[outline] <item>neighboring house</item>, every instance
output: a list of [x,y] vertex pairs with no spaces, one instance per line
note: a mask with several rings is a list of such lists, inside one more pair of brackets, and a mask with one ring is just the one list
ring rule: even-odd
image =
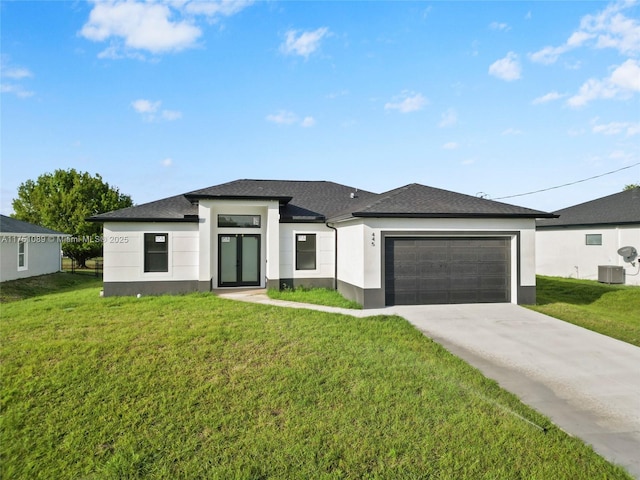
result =
[[346,297],[357,301],[367,308],[402,304],[501,302],[535,303],[535,218],[553,217],[552,214],[415,184],[378,194],[326,181],[238,180],[141,205],[94,216],[89,220],[104,223],[104,296],[173,293],[244,287],[277,288],[305,285],[337,289]]
[[69,235],[5,216],[0,214],[0,282],[16,279],[58,272],[61,268],[61,248],[63,239]]
[[599,266],[610,266],[621,267],[625,272],[626,284],[640,285],[640,259],[635,260],[635,266],[624,261],[617,251],[622,247],[631,246],[640,251],[640,188],[634,188],[554,212],[560,218],[550,219],[542,219],[537,222],[536,245],[536,270],[538,274],[545,275],[595,280],[599,280]]

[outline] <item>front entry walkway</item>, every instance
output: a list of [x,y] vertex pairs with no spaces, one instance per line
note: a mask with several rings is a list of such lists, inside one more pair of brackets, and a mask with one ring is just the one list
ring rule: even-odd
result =
[[370,310],[352,310],[271,300],[261,292],[253,292],[221,294],[227,298],[289,307],[314,309],[360,317],[375,315],[400,315],[428,336],[454,354],[480,370],[487,377],[496,380],[502,387],[518,396],[522,401],[548,417],[560,428],[590,444],[598,453],[612,462],[624,466],[631,474],[640,480],[640,363],[640,348],[512,304],[396,306]]

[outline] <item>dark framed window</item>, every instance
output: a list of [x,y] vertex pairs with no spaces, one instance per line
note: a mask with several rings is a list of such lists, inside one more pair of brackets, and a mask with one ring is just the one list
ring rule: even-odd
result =
[[595,245],[599,246],[602,245],[602,235],[600,234],[586,234],[585,240],[586,244],[587,245]]
[[260,215],[234,215],[218,214],[218,226],[223,228],[227,227],[246,228],[261,228],[261,219]]
[[316,270],[316,234],[296,234],[295,242],[296,244],[295,248],[296,254],[296,270]]
[[168,272],[168,233],[144,233],[144,272]]

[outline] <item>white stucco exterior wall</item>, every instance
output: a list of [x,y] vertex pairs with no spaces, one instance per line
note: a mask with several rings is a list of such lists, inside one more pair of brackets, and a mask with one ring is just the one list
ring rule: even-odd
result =
[[[279,238],[280,246],[280,257],[279,278],[290,278],[294,279],[309,278],[334,278],[334,272],[335,250],[334,230],[330,229],[323,223],[285,223],[280,225],[280,234]],[[295,248],[296,234],[316,234],[316,270],[295,270]]]
[[[218,236],[225,234],[260,234],[260,287],[265,287],[267,278],[278,278],[279,258],[280,254],[279,243],[279,202],[275,200],[236,200],[214,199],[199,199],[199,220],[198,229],[200,233],[199,246],[201,263],[197,279],[202,282],[212,281],[213,288],[218,288]],[[262,218],[260,228],[222,228],[218,227],[218,215],[258,215]]]
[[[626,284],[633,285],[640,285],[640,274],[638,274],[640,261],[636,261],[636,267],[624,262],[621,256],[616,253],[618,249],[625,246],[633,246],[640,252],[640,225],[629,226],[593,227],[568,227],[560,229],[539,229],[536,233],[536,270],[538,274],[543,275],[594,280],[598,280],[598,265],[605,265],[622,266],[625,270]],[[602,245],[586,245],[586,234],[602,234]]]
[[[0,233],[0,282],[46,274],[54,273],[61,270],[61,237],[57,235],[33,234]],[[18,268],[18,246],[20,240],[24,240],[26,265]]]
[[[150,222],[106,222],[104,226],[104,282],[169,281],[176,281],[197,280],[199,273],[199,256],[198,223]],[[144,233],[168,233],[169,250],[168,257],[168,272],[144,272]]]

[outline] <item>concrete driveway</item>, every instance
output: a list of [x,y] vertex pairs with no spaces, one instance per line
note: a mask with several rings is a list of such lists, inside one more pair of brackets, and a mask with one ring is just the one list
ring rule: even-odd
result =
[[555,425],[593,446],[594,450],[612,462],[624,466],[631,474],[640,479],[640,348],[512,304],[477,304],[473,305],[399,306],[384,309],[385,313],[395,313],[405,318],[428,336],[454,354],[480,370],[486,376],[495,380],[505,389],[515,394],[524,402],[551,419]]
[[297,308],[306,308],[361,317],[376,315],[400,315],[428,336],[454,354],[480,370],[486,377],[496,380],[502,387],[516,395],[524,402],[552,420],[555,425],[591,445],[603,457],[626,468],[634,476],[640,480],[640,348],[512,304],[398,306],[369,310],[350,310],[269,299],[262,291],[228,293],[220,296],[239,300]]

